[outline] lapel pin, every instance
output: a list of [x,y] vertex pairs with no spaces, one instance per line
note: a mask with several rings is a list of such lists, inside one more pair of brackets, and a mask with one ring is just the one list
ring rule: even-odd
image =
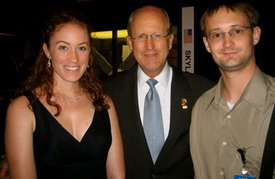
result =
[[182,109],[187,109],[188,108],[187,103],[187,99],[186,98],[182,98],[181,101]]

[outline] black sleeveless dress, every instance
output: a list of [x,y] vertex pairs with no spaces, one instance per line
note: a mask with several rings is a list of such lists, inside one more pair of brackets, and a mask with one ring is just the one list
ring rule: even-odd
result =
[[[32,106],[35,115],[36,123],[36,128],[33,135],[33,143],[35,160],[38,179],[102,179],[106,178],[106,164],[107,156],[112,140],[110,124],[109,118],[107,110],[101,111],[95,111],[92,123],[84,135],[80,142],[73,137],[51,114],[37,98]],[[31,92],[26,97],[30,100],[35,97]]]

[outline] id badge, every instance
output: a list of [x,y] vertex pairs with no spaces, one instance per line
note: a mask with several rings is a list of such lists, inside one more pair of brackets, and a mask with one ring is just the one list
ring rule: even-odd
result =
[[240,175],[234,175],[234,179],[254,179],[256,178],[252,176]]

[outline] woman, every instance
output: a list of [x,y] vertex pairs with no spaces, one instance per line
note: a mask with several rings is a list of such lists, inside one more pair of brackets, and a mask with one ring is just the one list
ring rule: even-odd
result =
[[42,48],[37,58],[32,72],[25,82],[23,95],[13,100],[9,106],[7,112],[5,135],[5,143],[8,163],[11,178],[24,178],[28,179],[39,178],[124,178],[125,172],[122,143],[115,108],[110,98],[104,94],[102,88],[95,75],[93,68],[93,63],[91,53],[91,39],[90,37],[91,29],[85,18],[76,12],[68,11],[60,11],[50,16],[43,30],[43,39]]

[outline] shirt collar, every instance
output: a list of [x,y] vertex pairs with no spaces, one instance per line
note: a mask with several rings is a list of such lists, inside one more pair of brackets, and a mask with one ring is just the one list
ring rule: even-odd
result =
[[[262,111],[264,110],[265,102],[266,102],[267,90],[268,87],[266,82],[264,73],[258,68],[257,69],[255,73],[250,81],[246,87],[241,97],[237,103],[242,102],[240,101],[245,100],[249,103],[257,108]],[[211,99],[207,108],[212,104],[210,103],[214,103],[217,105],[221,105],[219,104],[225,103],[225,101],[222,97],[221,93],[224,81],[223,81],[222,77],[221,77],[213,92],[213,96]]]
[[241,95],[241,99],[246,100],[251,104],[255,106],[261,110],[261,111],[265,110],[264,108],[266,101],[267,94],[268,88],[265,78],[265,74],[261,72],[261,71],[258,67],[256,71],[256,72],[251,80],[247,86],[242,96]]
[[[172,69],[171,68],[168,64],[167,61],[165,65],[165,66],[162,72],[153,79],[156,79],[158,81],[158,85],[159,84],[165,88],[167,88],[169,79],[171,73],[170,73]],[[139,86],[143,86],[149,78],[142,70],[138,65],[137,76],[138,84]]]

